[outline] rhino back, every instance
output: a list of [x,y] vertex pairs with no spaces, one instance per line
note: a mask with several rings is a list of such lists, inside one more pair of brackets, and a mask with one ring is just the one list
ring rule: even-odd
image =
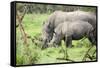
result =
[[71,23],[67,31],[68,32],[70,32],[70,36],[71,34],[74,39],[79,39],[86,35],[91,31],[93,30],[93,29],[92,25],[87,22],[82,21],[78,21],[74,23]]
[[73,21],[79,20],[84,21],[86,21],[93,25],[93,26],[96,25],[96,15],[91,12],[79,11],[76,11],[72,12],[68,12],[67,15],[66,20]]
[[65,21],[78,21],[76,20],[86,21],[93,25],[93,27],[96,27],[96,15],[90,12],[81,11],[67,12],[60,11],[56,11],[50,15],[46,21],[46,23],[49,23],[50,28],[54,28],[53,29],[57,27],[59,24],[64,22]]

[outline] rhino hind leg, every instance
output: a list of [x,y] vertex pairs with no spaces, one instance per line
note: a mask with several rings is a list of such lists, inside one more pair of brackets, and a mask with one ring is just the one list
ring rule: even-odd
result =
[[88,37],[89,41],[93,44],[91,45],[96,45],[96,41],[94,36],[93,33],[90,33]]

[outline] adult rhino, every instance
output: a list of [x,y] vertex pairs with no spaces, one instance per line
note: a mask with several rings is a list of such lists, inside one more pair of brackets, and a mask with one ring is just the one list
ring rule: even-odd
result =
[[45,48],[49,46],[47,45],[51,40],[53,36],[54,30],[59,24],[64,22],[65,21],[72,21],[69,23],[75,23],[73,22],[78,20],[83,21],[89,23],[93,26],[94,30],[95,34],[94,32],[95,35],[93,36],[96,36],[96,15],[90,12],[81,11],[77,10],[79,11],[68,12],[56,11],[50,15],[46,21],[44,23],[42,31],[43,30],[42,32],[43,34],[42,33],[43,37],[42,35],[43,41],[43,47],[41,48]]
[[72,47],[72,40],[79,40],[83,38],[84,37],[88,38],[91,43],[94,44],[96,43],[95,39],[93,35],[93,31],[94,29],[92,25],[87,22],[81,21],[77,21],[71,22],[67,21],[67,22],[62,23],[57,26],[54,31],[54,35],[52,40],[51,40],[50,44],[54,44],[58,45],[62,42],[60,41],[64,39],[65,43],[67,47]]

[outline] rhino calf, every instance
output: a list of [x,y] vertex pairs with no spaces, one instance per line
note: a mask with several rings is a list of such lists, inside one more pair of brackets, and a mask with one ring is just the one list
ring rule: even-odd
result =
[[84,36],[88,38],[93,45],[95,43],[95,39],[93,35],[93,26],[87,22],[83,21],[75,21],[74,23],[70,22],[67,21],[67,23],[65,22],[60,24],[55,28],[54,33],[55,31],[53,38],[50,43],[50,44],[54,44],[59,45],[59,44],[61,41],[62,40],[65,38],[65,44],[67,47],[71,47],[72,45],[72,40],[78,40],[83,38]]

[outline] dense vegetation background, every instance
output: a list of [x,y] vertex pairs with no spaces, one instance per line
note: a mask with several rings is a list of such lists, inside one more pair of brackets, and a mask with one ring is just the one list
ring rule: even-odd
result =
[[95,52],[96,48],[95,46],[91,48],[92,49],[88,52],[87,56],[86,54],[88,50],[91,46],[91,44],[88,39],[80,40],[73,40],[73,47],[71,48],[67,48],[67,52],[69,57],[69,60],[58,59],[58,58],[62,58],[64,57],[64,53],[66,49],[63,41],[62,40],[62,44],[61,46],[57,48],[51,47],[48,48],[43,50],[41,49],[42,43],[41,36],[43,24],[43,20],[44,22],[48,17],[49,15],[55,11],[59,10],[68,12],[77,10],[81,10],[91,12],[96,13],[96,8],[94,7],[87,7],[75,6],[59,5],[55,5],[39,4],[31,4],[21,3],[17,3],[16,8],[16,57],[17,55],[16,59],[17,65],[23,65],[32,64],[36,64],[53,63],[70,62],[87,61],[92,61],[96,60],[96,54]]

